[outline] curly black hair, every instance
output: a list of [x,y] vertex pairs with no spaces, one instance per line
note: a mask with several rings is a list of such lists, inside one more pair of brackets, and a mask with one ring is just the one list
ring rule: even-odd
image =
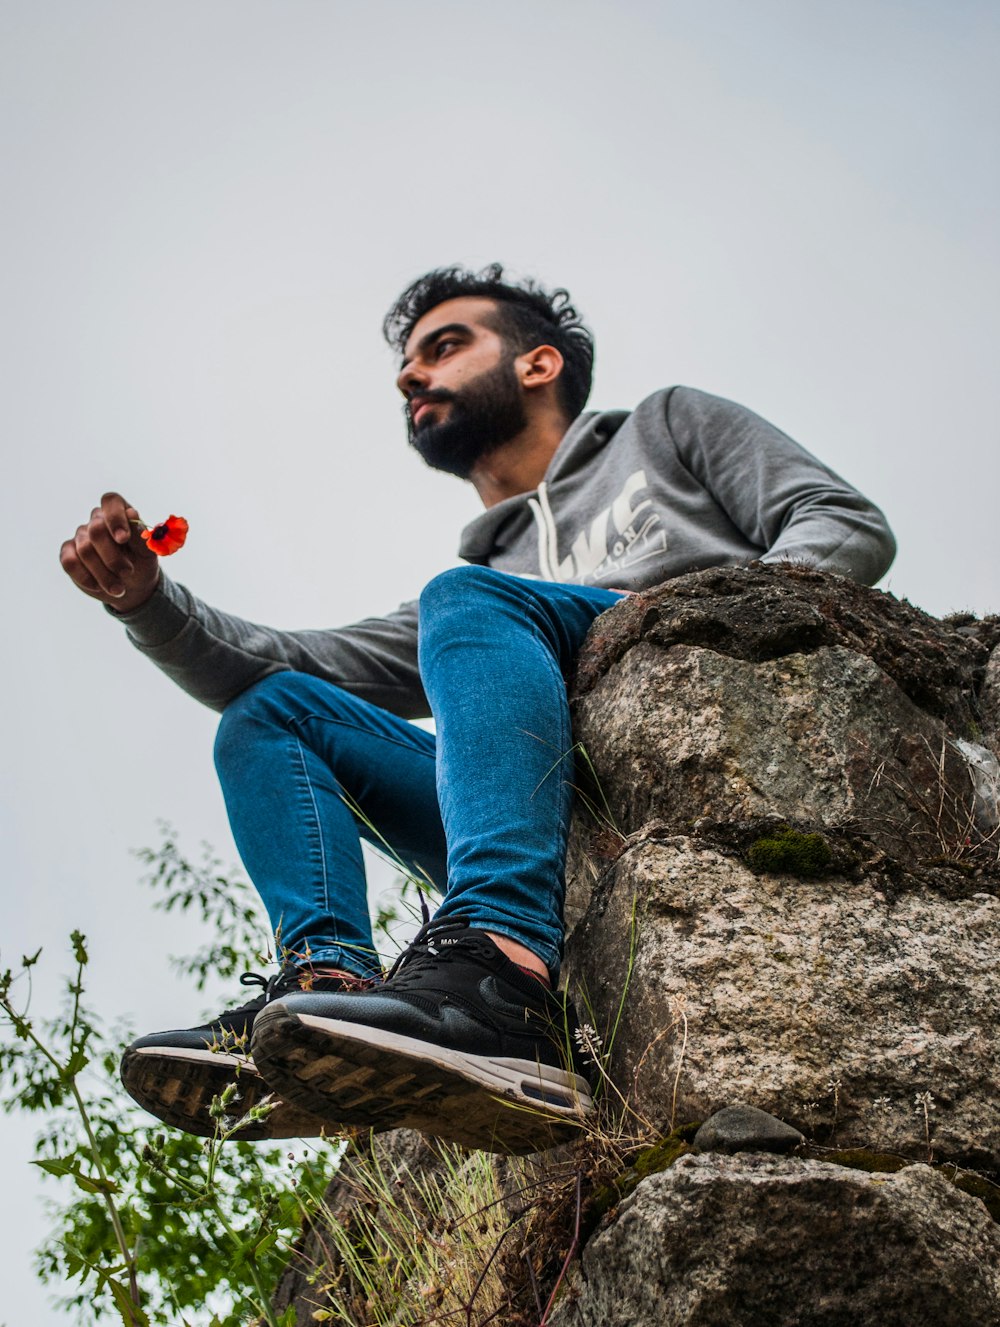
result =
[[553,345],[562,355],[565,363],[558,381],[560,403],[570,420],[581,412],[589,395],[593,376],[594,344],[592,333],[584,324],[564,288],[548,291],[532,278],[513,283],[505,280],[503,264],[493,263],[477,272],[457,265],[433,270],[418,278],[400,295],[384,319],[382,331],[389,345],[402,354],[413,327],[422,316],[448,299],[469,296],[485,297],[495,301],[498,309],[491,325],[516,355],[542,344]]

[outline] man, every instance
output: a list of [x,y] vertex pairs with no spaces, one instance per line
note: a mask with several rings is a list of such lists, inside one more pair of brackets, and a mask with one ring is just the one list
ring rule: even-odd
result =
[[[237,846],[280,938],[282,967],[256,999],[204,1026],[144,1036],[126,1052],[121,1073],[130,1093],[159,1118],[196,1132],[211,1132],[208,1104],[232,1079],[248,1041],[253,1055],[238,1077],[241,1109],[251,1108],[269,1087],[283,1103],[241,1136],[278,1136],[321,1125],[410,1126],[466,1145],[521,1150],[545,1145],[560,1122],[580,1122],[590,1108],[590,1091],[569,1002],[554,994],[561,956],[563,873],[572,794],[572,746],[565,678],[593,620],[626,593],[712,565],[796,559],[872,584],[890,565],[895,544],[879,509],[776,429],[739,405],[686,388],[660,390],[630,412],[582,413],[590,388],[594,344],[564,292],[508,282],[497,264],[478,273],[452,268],[429,273],[404,292],[385,321],[386,338],[403,356],[397,383],[406,401],[410,441],[429,464],[472,481],[487,509],[462,534],[463,565],[432,580],[419,601],[383,618],[328,631],[274,631],[215,611],[166,579],[136,533],[134,508],[112,493],[62,548],[63,566],[79,587],[123,618],[133,643],[193,696],[223,712],[215,756]],[[442,905],[383,981],[370,930],[359,836],[388,843],[407,868],[442,891]],[[429,712],[436,718],[436,739],[407,721]]]

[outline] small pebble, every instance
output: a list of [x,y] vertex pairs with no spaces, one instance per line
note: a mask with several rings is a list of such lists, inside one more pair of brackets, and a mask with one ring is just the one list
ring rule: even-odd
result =
[[805,1141],[804,1135],[767,1112],[746,1104],[737,1104],[718,1111],[702,1124],[693,1141],[695,1149],[704,1152],[719,1152],[732,1153],[748,1151],[783,1153],[791,1150]]

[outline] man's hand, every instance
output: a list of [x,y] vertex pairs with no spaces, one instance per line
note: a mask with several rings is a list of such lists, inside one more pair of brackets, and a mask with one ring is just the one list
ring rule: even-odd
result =
[[147,601],[156,589],[160,573],[157,555],[150,551],[139,535],[138,512],[119,494],[112,492],[103,495],[100,506],[93,509],[89,521],[78,528],[74,536],[62,545],[60,555],[61,566],[80,590],[119,612],[130,612]]

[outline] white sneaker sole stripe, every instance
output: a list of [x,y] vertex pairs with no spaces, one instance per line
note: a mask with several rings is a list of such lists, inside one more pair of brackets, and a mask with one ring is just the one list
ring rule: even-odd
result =
[[170,1059],[210,1062],[217,1065],[228,1065],[239,1066],[241,1070],[253,1073],[257,1072],[252,1060],[249,1056],[236,1056],[223,1051],[215,1052],[207,1048],[201,1049],[171,1046],[157,1046],[132,1047],[132,1053],[139,1055],[147,1055]]
[[534,1061],[473,1055],[430,1045],[426,1042],[382,1029],[314,1015],[296,1013],[295,1017],[303,1024],[335,1037],[343,1054],[343,1043],[348,1042],[371,1048],[376,1047],[432,1064],[456,1073],[504,1096],[516,1095],[529,1104],[567,1113],[577,1117],[592,1109],[590,1087],[581,1076]]

